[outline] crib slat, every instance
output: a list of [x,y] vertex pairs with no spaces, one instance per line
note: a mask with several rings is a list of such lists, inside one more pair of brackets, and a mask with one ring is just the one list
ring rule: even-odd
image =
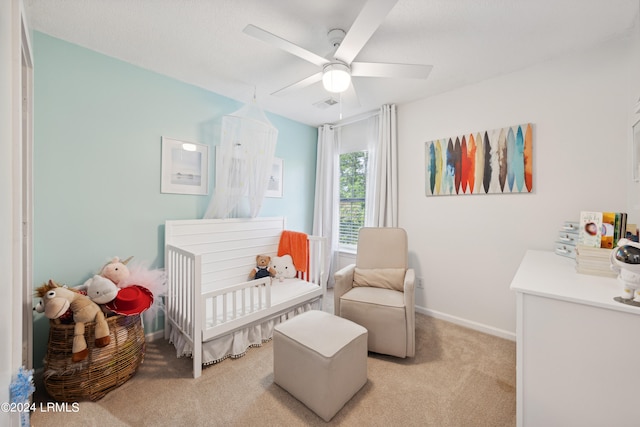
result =
[[239,291],[234,291],[232,294],[232,302],[233,306],[232,315],[232,319],[236,319],[238,316],[237,297],[237,292]]
[[243,317],[246,313],[246,295],[247,291],[245,290],[243,290],[241,294],[242,311],[242,315]]
[[218,325],[221,314],[219,310],[218,309],[219,304],[218,304],[220,296],[216,297],[214,297],[210,299],[210,303],[212,307],[213,317],[213,325],[214,327]]

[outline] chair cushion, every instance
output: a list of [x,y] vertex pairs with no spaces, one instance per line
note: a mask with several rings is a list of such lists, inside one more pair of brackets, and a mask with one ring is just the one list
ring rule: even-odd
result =
[[395,290],[370,287],[354,287],[340,298],[343,301],[350,301],[360,303],[378,305],[388,307],[402,308],[404,311],[404,294]]
[[353,287],[372,287],[396,290],[402,292],[404,289],[404,280],[406,272],[406,269],[402,268],[384,268],[364,269],[356,267],[354,274]]

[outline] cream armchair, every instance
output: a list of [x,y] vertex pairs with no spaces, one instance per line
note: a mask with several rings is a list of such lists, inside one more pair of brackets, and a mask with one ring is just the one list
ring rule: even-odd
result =
[[336,315],[350,320],[365,327],[368,331],[368,351],[405,358],[415,356],[415,271],[408,268],[408,243],[406,231],[400,228],[375,228],[365,227],[360,230],[358,240],[356,263],[348,266],[335,273],[334,298],[334,309]]

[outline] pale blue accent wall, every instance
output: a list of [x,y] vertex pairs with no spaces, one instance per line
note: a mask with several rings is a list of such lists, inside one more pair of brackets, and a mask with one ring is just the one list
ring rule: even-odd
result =
[[[128,257],[150,263],[152,267],[163,267],[164,220],[201,218],[209,202],[209,196],[161,194],[161,136],[207,144],[210,148],[211,189],[214,175],[214,146],[219,143],[221,117],[242,107],[242,103],[37,32],[34,36],[35,67],[34,160],[34,287],[51,278],[71,286],[81,284],[113,256]],[[284,197],[265,199],[260,216],[286,216],[288,228],[309,233],[312,228],[317,136],[317,129],[279,116],[266,113],[279,132],[276,155],[284,160]],[[48,328],[46,319],[37,316],[34,326],[34,364],[39,367],[45,352]],[[149,333],[161,327],[161,318],[144,326]]]

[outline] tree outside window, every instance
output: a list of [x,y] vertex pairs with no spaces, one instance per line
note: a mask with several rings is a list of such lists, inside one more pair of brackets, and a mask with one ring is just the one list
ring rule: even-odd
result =
[[352,245],[356,247],[359,229],[364,226],[365,218],[365,202],[368,155],[367,151],[356,151],[358,152],[345,153],[340,155],[340,208],[339,243],[342,245]]

